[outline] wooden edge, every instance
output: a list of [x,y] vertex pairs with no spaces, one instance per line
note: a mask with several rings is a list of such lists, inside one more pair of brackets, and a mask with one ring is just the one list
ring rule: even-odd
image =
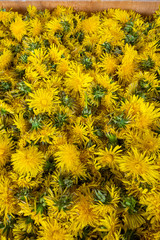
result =
[[52,10],[58,6],[58,5],[62,5],[66,7],[73,7],[76,11],[80,11],[93,12],[106,10],[110,8],[118,8],[126,10],[133,10],[141,14],[146,15],[150,15],[154,13],[159,8],[160,2],[154,1],[139,2],[137,1],[103,1],[99,0],[95,1],[85,1],[81,0],[83,1],[0,1],[0,8],[5,8],[9,11],[12,7],[12,10],[24,13],[29,4],[37,7],[37,9],[41,9],[42,10],[47,9]]

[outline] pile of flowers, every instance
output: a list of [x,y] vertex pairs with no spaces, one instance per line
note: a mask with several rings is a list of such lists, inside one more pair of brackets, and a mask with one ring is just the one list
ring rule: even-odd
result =
[[84,12],[76,12],[71,8],[58,7],[51,12],[47,10],[39,11],[33,6],[29,6],[25,15],[12,11],[0,10],[0,230],[1,240],[36,240],[120,240],[160,239],[160,135],[160,9],[154,15],[146,18],[135,12],[113,9],[88,15]]

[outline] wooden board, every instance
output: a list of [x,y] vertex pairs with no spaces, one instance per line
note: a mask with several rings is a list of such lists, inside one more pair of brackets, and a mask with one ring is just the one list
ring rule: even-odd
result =
[[57,1],[51,0],[53,1],[39,0],[30,1],[22,0],[14,0],[10,1],[2,0],[4,1],[0,1],[0,8],[2,7],[7,9],[8,10],[12,8],[13,10],[21,12],[25,12],[28,5],[33,5],[42,10],[47,9],[51,10],[55,8],[58,5],[62,5],[67,7],[72,6],[75,10],[80,11],[85,11],[90,12],[101,11],[110,8],[118,8],[128,10],[130,9],[140,13],[144,15],[149,15],[153,14],[156,10],[158,10],[160,4],[160,0],[152,0],[154,1],[149,0],[143,1],[145,0],[129,0],[131,1],[123,0],[124,1],[120,0],[119,1],[115,0],[79,0],[72,1],[68,0],[64,1]]

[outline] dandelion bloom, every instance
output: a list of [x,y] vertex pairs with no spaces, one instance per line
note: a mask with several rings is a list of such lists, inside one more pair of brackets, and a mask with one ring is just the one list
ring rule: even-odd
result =
[[62,171],[65,171],[70,172],[76,176],[85,176],[85,168],[81,162],[80,159],[80,153],[77,149],[75,145],[71,144],[65,144],[61,146],[60,146],[58,151],[55,153],[57,165],[59,169],[60,167]]
[[11,32],[16,39],[20,42],[22,39],[22,38],[26,33],[26,22],[22,20],[23,19],[19,16],[17,17],[16,17],[14,22],[12,22],[10,28]]
[[53,240],[51,239],[58,240],[73,240],[73,238],[68,232],[67,234],[67,230],[59,223],[58,222],[56,219],[50,219],[46,221],[44,221],[42,222],[42,226],[40,232],[39,230],[39,235],[37,239],[38,240]]
[[27,148],[23,148],[16,151],[16,153],[12,154],[12,162],[14,170],[20,174],[21,175],[30,175],[33,177],[35,177],[38,173],[42,171],[43,166],[44,162],[43,154],[35,147],[34,146],[30,146]]
[[57,89],[53,89],[50,91],[47,89],[39,88],[39,89],[34,92],[35,93],[31,93],[28,95],[32,98],[30,99],[28,99],[29,105],[30,108],[34,108],[33,109],[36,114],[42,113],[46,113],[46,112],[50,114],[53,108],[54,104],[59,102],[58,99],[59,99],[57,95],[58,95],[58,93]]
[[159,179],[159,175],[160,176],[158,171],[159,167],[155,165],[154,164],[153,159],[147,156],[146,157],[146,152],[142,153],[139,152],[136,148],[132,148],[131,151],[128,151],[128,154],[121,157],[118,161],[121,172],[122,171],[125,173],[127,173],[127,176],[131,176],[134,178],[136,178],[140,181],[141,178],[148,183],[153,184]]
[[0,166],[1,166],[5,165],[7,161],[11,155],[11,151],[13,147],[13,142],[5,135],[0,135]]

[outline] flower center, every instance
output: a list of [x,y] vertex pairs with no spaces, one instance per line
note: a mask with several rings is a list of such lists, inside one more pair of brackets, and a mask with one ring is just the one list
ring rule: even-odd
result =
[[40,103],[43,105],[41,106],[46,106],[47,104],[47,100],[46,99],[42,99]]

